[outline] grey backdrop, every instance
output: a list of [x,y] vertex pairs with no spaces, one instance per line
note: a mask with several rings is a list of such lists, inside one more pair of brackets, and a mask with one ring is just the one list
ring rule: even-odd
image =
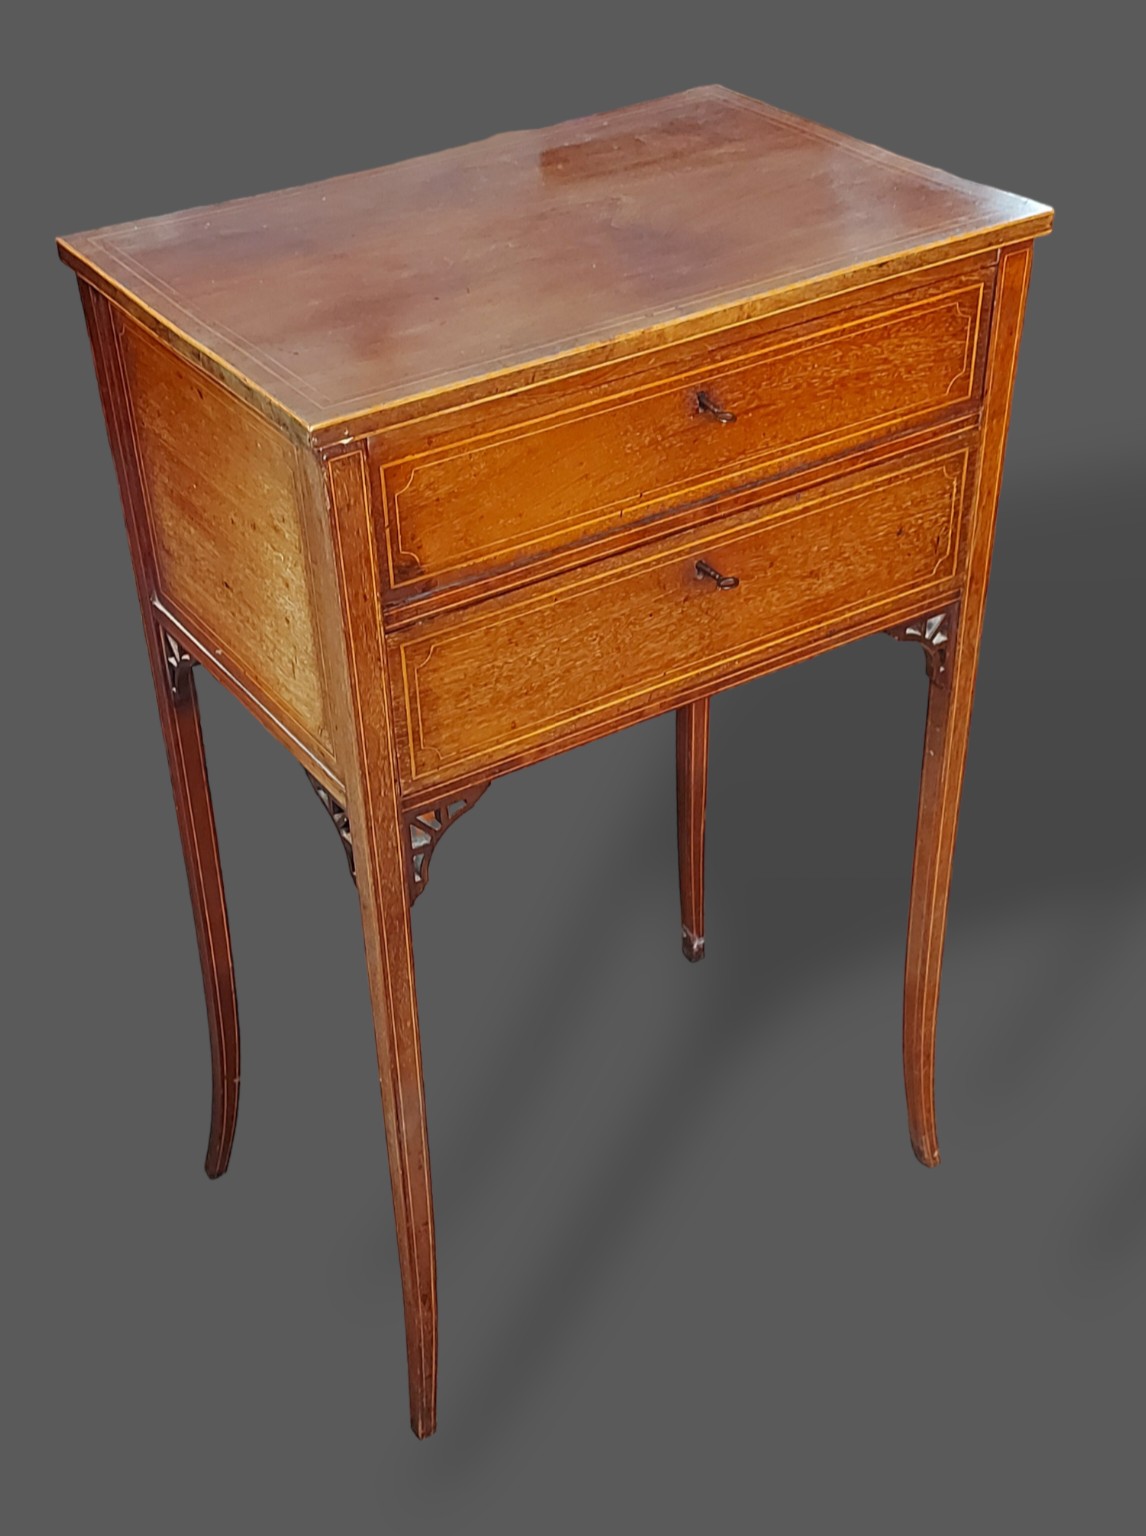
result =
[[[5,1525],[15,1532],[614,1531],[1130,1531],[1140,1519],[1146,1178],[1140,611],[1142,497],[1139,65],[1114,4],[1088,4],[1070,30],[1027,5],[773,7],[712,0],[676,6],[270,7],[28,9],[9,27],[8,153],[16,188],[4,333],[7,394],[5,869],[14,885],[5,928]],[[334,836],[295,764],[210,682],[200,686],[231,908],[243,1027],[243,1102],[231,1173],[213,1185],[200,1172],[208,1121],[208,1052],[192,928],[113,479],[74,284],[50,245],[54,234],[285,185],[637,100],[715,79],[922,159],[1054,203],[1059,228],[1036,252],[956,872],[939,1042],[940,1170],[919,1169],[907,1145],[898,1054],[902,947],[925,685],[917,651],[878,638],[718,698],[713,711],[707,961],[686,967],[676,931],[671,720],[664,718],[503,781],[448,839],[415,920],[440,1249],[441,1431],[422,1445],[408,1431],[400,1298],[356,904]]]

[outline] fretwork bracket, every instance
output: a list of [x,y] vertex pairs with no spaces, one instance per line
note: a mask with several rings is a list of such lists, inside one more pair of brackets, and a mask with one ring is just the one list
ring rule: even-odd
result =
[[411,905],[425,889],[428,883],[431,857],[445,831],[474,805],[489,787],[489,782],[472,787],[436,804],[408,813],[406,819],[410,842],[409,881]]
[[177,702],[187,697],[196,660],[184,648],[180,641],[169,634],[166,630],[162,630],[163,649],[169,688],[173,699]]
[[346,809],[323,783],[307,770],[303,769],[314,792],[328,814],[338,834],[346,859],[351,878],[357,883],[354,852],[349,815]]
[[[440,802],[405,814],[408,843],[407,879],[411,906],[428,884],[430,859],[444,832],[473,806],[489,786],[486,782]],[[304,770],[311,786],[329,816],[339,836],[351,876],[356,881],[355,857],[349,813],[325,785],[308,771]]]
[[922,646],[928,679],[931,684],[945,689],[948,679],[948,652],[957,619],[958,605],[953,603],[949,608],[935,614],[896,626],[885,632],[899,641],[914,641]]

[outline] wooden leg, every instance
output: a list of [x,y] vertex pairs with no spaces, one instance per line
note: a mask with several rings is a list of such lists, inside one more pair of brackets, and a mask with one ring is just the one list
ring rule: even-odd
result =
[[79,285],[91,342],[110,445],[120,487],[135,580],[167,755],[200,955],[210,1030],[213,1087],[211,1127],[205,1170],[214,1179],[227,1169],[235,1129],[239,1086],[239,1035],[229,931],[191,658],[160,624],[152,599],[155,590],[154,557],[115,324],[109,302],[83,282]]
[[[364,929],[371,974],[381,978],[384,997],[374,999],[374,1029],[403,1295],[408,1369],[411,1426],[420,1439],[432,1434],[436,1427],[437,1319],[436,1252],[426,1114],[410,923],[410,904],[403,871],[401,888],[388,881],[383,911],[371,913],[369,899],[363,898]],[[364,888],[359,860],[359,886]]]
[[905,984],[903,1055],[910,1136],[917,1158],[928,1167],[939,1163],[934,1100],[935,1034],[950,879],[1002,469],[1007,423],[1030,270],[1030,244],[1026,243],[1006,250],[1001,259],[994,308],[984,408],[978,489],[968,532],[966,571],[961,599],[946,610],[892,631],[899,638],[921,642],[927,661],[929,692],[909,918]]
[[364,457],[358,448],[332,458],[324,467],[332,516],[329,525],[318,519],[314,529],[318,579],[328,581],[344,615],[344,631],[329,634],[330,656],[345,655],[348,683],[344,701],[339,691],[334,722],[345,772],[350,835],[363,925],[404,1307],[411,1426],[420,1439],[435,1431],[438,1327],[434,1220],[411,926],[413,891],[411,832],[402,810],[394,752],[391,708],[377,607],[376,561]]
[[209,1178],[219,1177],[228,1166],[237,1120],[240,1067],[239,1022],[226,906],[191,658],[160,626],[152,624],[150,640],[157,700],[163,731],[199,949],[210,1033],[212,1076],[212,1105],[210,1134],[205,1166]]
[[896,632],[899,638],[914,639],[924,644],[929,682],[928,702],[909,915],[904,1000],[903,1060],[910,1136],[917,1159],[927,1167],[940,1162],[935,1110],[935,1039],[948,900],[977,659],[977,646],[959,641],[959,604]]
[[701,960],[705,952],[704,923],[704,866],[710,700],[706,698],[677,709],[676,716],[677,828],[682,938],[682,948],[687,959],[694,962]]

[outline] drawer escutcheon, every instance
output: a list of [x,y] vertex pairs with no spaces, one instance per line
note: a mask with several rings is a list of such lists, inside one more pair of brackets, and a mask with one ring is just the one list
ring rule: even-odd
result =
[[711,579],[719,589],[724,590],[736,589],[739,585],[739,578],[732,575],[723,575],[705,561],[696,561],[695,566],[696,575],[700,579]]

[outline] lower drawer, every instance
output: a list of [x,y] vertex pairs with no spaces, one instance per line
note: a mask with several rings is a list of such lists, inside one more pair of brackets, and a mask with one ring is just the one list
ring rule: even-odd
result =
[[[961,533],[973,478],[974,434],[964,433],[784,497],[527,588],[409,626],[387,639],[401,780],[407,792],[441,785],[488,767],[490,771],[662,710],[680,699],[765,670],[785,650],[798,651],[918,593],[921,607],[932,590],[951,586],[959,566]],[[725,587],[698,571],[698,563],[737,582]]]

